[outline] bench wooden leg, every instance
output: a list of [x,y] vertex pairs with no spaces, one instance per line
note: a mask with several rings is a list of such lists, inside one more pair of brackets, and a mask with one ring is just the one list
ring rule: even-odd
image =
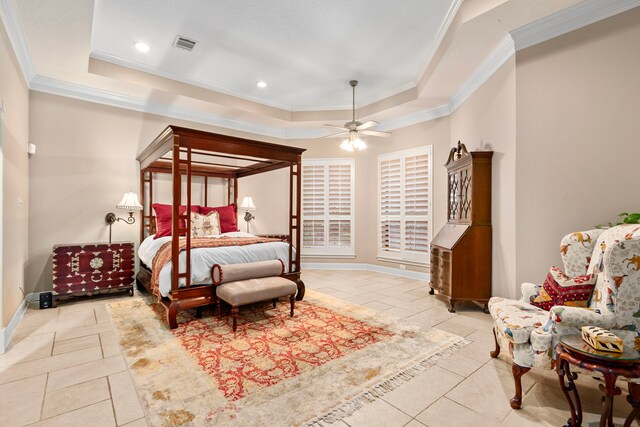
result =
[[290,316],[293,317],[294,315],[294,310],[296,295],[294,294],[290,296]]
[[275,297],[272,301],[272,305],[275,310],[276,307],[277,297],[276,299]]
[[217,299],[216,303],[217,313],[220,318],[222,315],[221,299]]
[[237,326],[237,316],[239,309],[238,311],[238,306],[232,306],[231,310],[232,322],[232,328],[233,332],[236,332]]

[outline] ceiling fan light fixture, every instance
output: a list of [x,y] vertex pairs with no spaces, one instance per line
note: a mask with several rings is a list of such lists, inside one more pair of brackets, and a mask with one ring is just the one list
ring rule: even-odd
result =
[[340,148],[344,150],[349,152],[353,152],[354,151],[354,147],[353,145],[349,139],[345,139],[340,146]]
[[359,138],[355,138],[352,143],[354,148],[358,150],[359,151],[361,151],[367,147],[366,143],[361,139]]

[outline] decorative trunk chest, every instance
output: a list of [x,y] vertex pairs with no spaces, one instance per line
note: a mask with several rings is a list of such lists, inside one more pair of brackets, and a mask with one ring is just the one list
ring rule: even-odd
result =
[[134,244],[130,242],[121,242],[119,243],[97,243],[57,245],[53,249],[53,289],[57,294],[56,298],[104,293],[126,290],[133,296],[134,270]]

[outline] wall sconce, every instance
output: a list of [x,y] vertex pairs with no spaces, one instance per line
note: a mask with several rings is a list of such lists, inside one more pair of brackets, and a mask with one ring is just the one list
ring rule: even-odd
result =
[[112,238],[112,224],[118,221],[123,221],[128,224],[134,224],[136,219],[132,216],[135,211],[139,211],[143,209],[143,206],[140,204],[136,193],[132,192],[126,192],[121,201],[115,206],[119,209],[127,211],[129,215],[126,219],[118,217],[113,213],[108,213],[105,217],[105,221],[109,226],[109,244],[111,244]]
[[247,223],[247,233],[249,233],[249,222],[254,219],[256,217],[249,212],[251,210],[256,210],[256,206],[254,204],[251,196],[245,196],[242,201],[240,205],[240,208],[245,209],[245,214],[244,219]]

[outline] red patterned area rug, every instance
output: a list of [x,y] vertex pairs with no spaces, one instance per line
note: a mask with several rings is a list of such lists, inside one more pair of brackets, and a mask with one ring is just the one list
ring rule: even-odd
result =
[[450,354],[467,343],[463,338],[434,329],[430,329],[384,317],[365,307],[348,305],[334,298],[308,291],[304,301],[296,303],[295,317],[289,317],[288,302],[280,301],[274,310],[269,302],[240,308],[237,333],[232,332],[229,318],[205,311],[203,319],[196,319],[190,311],[179,313],[179,328],[170,331],[163,319],[164,309],[150,299],[128,299],[108,304],[111,317],[119,336],[121,346],[149,420],[153,426],[279,426],[328,425],[347,416],[426,370],[440,358]]

